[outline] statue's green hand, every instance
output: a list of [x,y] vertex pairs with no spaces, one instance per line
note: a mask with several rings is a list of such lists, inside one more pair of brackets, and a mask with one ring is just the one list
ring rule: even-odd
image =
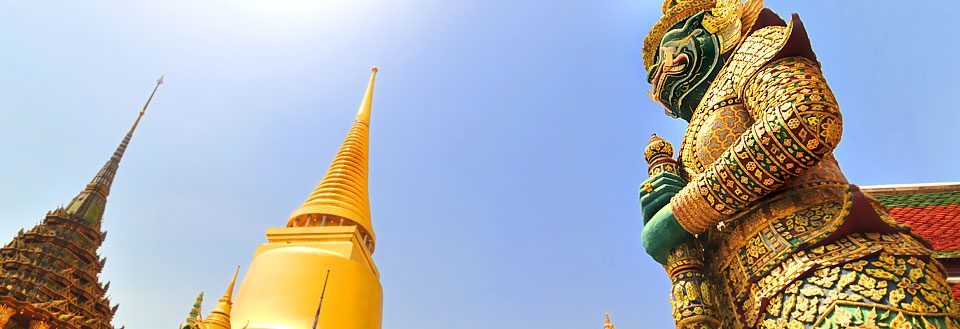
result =
[[670,199],[679,192],[685,184],[682,178],[675,174],[667,172],[663,172],[649,178],[641,185],[639,195],[640,203],[643,213],[643,222],[646,223],[662,208],[669,203]]
[[643,245],[647,253],[660,263],[665,264],[667,255],[675,247],[687,241],[692,238],[691,234],[681,227],[673,213],[671,206],[668,204],[658,211],[644,226],[641,237]]

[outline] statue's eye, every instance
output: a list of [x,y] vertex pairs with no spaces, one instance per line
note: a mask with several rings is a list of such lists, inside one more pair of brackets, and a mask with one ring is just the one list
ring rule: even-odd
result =
[[658,63],[654,65],[653,65],[650,70],[651,71],[647,72],[647,76],[646,81],[651,84],[654,78],[654,73],[659,69],[657,68],[661,65]]

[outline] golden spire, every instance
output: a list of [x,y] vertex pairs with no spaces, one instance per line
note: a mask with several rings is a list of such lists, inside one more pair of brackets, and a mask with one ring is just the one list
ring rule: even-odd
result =
[[605,316],[603,329],[615,329],[615,328],[610,319],[609,313],[605,312]]
[[223,297],[220,298],[208,317],[202,321],[204,328],[215,329],[231,329],[230,316],[232,305],[232,295],[240,267],[238,266],[233,276]]
[[369,124],[372,104],[373,90],[374,83],[375,77],[379,69],[375,66],[371,70],[371,74],[370,79],[357,115],[357,119]]
[[368,172],[369,126],[375,77],[379,69],[373,67],[368,85],[354,123],[334,159],[326,174],[304,203],[292,213],[287,223],[287,227],[321,225],[321,218],[330,215],[351,221],[373,236],[373,231],[370,210],[368,188]]

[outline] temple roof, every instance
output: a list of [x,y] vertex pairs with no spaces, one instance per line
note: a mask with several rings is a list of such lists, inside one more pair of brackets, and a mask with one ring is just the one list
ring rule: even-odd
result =
[[[100,228],[105,204],[122,157],[140,121],[162,81],[162,77],[157,83],[128,132],[99,172],[68,205],[47,213],[42,222],[27,231],[21,230],[12,241],[0,248],[0,303],[16,311],[18,322],[34,319],[46,321],[50,328],[113,328],[110,324],[118,306],[112,305],[108,294],[109,284],[100,283],[99,275],[106,261],[97,251],[106,235]],[[24,328],[15,324],[14,328]]]
[[890,210],[890,215],[900,222],[909,226],[913,232],[927,239],[933,246],[936,251],[935,256],[942,258],[960,258],[960,201],[960,183],[935,183],[927,184],[889,185],[864,187],[860,189],[872,196]]

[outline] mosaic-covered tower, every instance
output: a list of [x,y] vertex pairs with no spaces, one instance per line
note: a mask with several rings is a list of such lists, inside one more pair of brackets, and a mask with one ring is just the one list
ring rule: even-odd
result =
[[119,306],[111,304],[107,294],[109,283],[104,284],[99,281],[99,275],[107,260],[96,252],[107,235],[101,228],[105,205],[119,164],[133,134],[162,81],[162,76],[157,83],[130,129],[112,155],[88,185],[65,207],[60,207],[48,213],[40,224],[26,231],[21,230],[13,240],[0,249],[0,329],[38,329],[53,328],[76,329],[103,329],[112,328],[111,321]]

